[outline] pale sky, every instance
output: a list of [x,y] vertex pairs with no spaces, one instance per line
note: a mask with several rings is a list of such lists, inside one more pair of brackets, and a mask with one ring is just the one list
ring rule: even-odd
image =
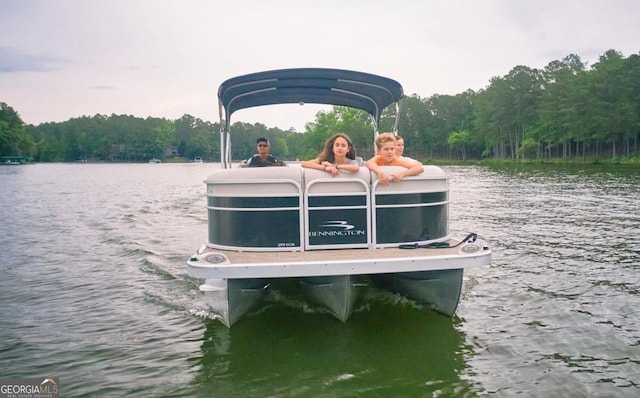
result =
[[[493,76],[502,76],[518,65],[540,68],[573,53],[592,66],[609,48],[622,52],[625,57],[640,52],[640,0],[235,0],[229,1],[205,0],[0,0],[0,99],[17,111],[26,124],[64,121],[74,117],[119,114],[176,119],[186,114],[211,122],[218,121],[217,88],[222,81],[238,75],[273,69],[300,67],[327,67],[356,70],[385,76],[400,81],[407,95],[457,94],[469,89],[478,90],[486,87]],[[329,108],[315,105],[285,105],[237,111],[231,121],[260,122],[270,127],[303,129],[305,122],[313,121],[317,110]]]

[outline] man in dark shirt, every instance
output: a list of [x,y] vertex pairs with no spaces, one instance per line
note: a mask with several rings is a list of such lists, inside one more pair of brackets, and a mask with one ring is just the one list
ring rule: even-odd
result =
[[267,138],[262,137],[257,139],[257,153],[247,160],[247,167],[257,167],[280,166],[286,166],[286,163],[277,159],[273,156],[269,154],[270,149],[270,145]]

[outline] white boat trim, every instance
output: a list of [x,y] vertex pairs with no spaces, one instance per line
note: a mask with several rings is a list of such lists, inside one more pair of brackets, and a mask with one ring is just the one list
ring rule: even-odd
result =
[[[204,278],[282,278],[312,276],[351,275],[363,275],[384,273],[410,272],[480,267],[490,265],[492,251],[476,242],[450,248],[416,249],[387,248],[381,249],[353,249],[309,251],[278,252],[276,261],[264,261],[266,254],[262,252],[242,252],[221,250],[204,246],[188,260],[188,273],[193,276]],[[207,258],[217,258],[221,263],[209,262]],[[458,244],[451,239],[450,244]]]

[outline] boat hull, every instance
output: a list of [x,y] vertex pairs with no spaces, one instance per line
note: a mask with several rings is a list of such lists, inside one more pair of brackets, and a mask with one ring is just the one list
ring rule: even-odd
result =
[[230,327],[238,321],[258,304],[264,296],[269,286],[268,280],[259,278],[251,278],[247,279],[206,279],[204,284],[200,286],[200,290],[204,292],[206,302],[209,308],[224,325]]
[[374,275],[371,278],[376,287],[402,295],[427,306],[433,310],[448,316],[453,316],[458,305],[463,283],[463,269],[451,269],[449,270],[440,270]]
[[[491,250],[478,242],[461,242],[450,239],[448,248],[419,248],[408,250],[396,248],[332,250],[328,251],[280,252],[269,261],[265,262],[265,254],[260,252],[239,252],[212,248],[204,245],[188,260],[188,274],[194,277],[205,278],[207,287],[203,288],[211,298],[210,307],[229,328],[260,302],[270,282],[299,279],[305,296],[328,309],[336,318],[344,322],[348,319],[367,285],[366,281],[371,280],[375,287],[403,295],[449,317],[455,313],[461,293],[464,269],[488,266],[491,261]],[[220,280],[225,282],[222,287],[216,287]]]
[[361,276],[347,275],[337,275],[335,276],[307,277],[301,279],[301,284],[305,295],[315,302],[328,309],[333,316],[345,323],[350,316],[356,303],[362,292],[368,285],[365,278]]

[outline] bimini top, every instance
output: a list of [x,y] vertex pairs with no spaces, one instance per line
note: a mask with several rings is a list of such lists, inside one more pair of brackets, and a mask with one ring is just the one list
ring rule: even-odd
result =
[[308,103],[347,106],[363,110],[369,113],[374,120],[378,121],[384,108],[391,104],[400,100],[404,96],[402,86],[394,80],[376,75],[348,70],[317,68],[296,68],[259,72],[232,78],[225,81],[219,87],[218,94],[221,120],[229,126],[230,116],[237,110],[258,106],[277,104],[298,103]]

